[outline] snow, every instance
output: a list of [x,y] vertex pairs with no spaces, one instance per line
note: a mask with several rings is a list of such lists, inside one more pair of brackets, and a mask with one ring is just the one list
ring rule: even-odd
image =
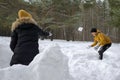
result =
[[29,66],[17,65],[10,67],[9,64],[12,54],[11,50],[9,48],[10,37],[0,37],[0,80],[119,80],[120,74],[120,44],[116,44],[114,43],[110,49],[104,53],[104,58],[102,61],[98,59],[98,53],[93,48],[87,49],[85,48],[93,42],[86,42],[74,41],[76,42],[69,41],[69,42],[62,40],[57,40],[51,41],[49,40],[39,41],[39,45],[40,54],[37,55],[34,59]]
[[79,27],[78,30],[78,31],[82,32],[83,31],[83,27]]
[[11,60],[12,53],[9,47],[10,39],[11,38],[0,37],[0,68],[3,68],[9,66],[10,58]]

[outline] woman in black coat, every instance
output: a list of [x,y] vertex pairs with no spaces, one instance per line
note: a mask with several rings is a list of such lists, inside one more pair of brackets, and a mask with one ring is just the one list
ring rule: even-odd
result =
[[10,47],[11,49],[14,53],[11,60],[10,65],[11,66],[15,64],[29,65],[29,64],[39,52],[38,46],[39,47],[38,43],[39,35],[42,36],[47,36],[50,34],[46,32],[45,32],[38,27],[37,24],[30,14],[24,10],[20,10],[18,13],[19,19],[16,20],[12,25],[12,31],[11,38]]

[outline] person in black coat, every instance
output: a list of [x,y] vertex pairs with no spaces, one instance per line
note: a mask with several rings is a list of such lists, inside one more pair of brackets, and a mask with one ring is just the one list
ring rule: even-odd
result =
[[13,55],[11,60],[10,65],[11,66],[16,64],[29,65],[30,63],[39,52],[39,48],[38,50],[39,45],[38,43],[39,35],[42,36],[49,36],[49,33],[47,32],[45,32],[38,27],[37,24],[30,14],[27,11],[23,10],[19,10],[18,15],[19,17],[20,18],[16,20],[12,25],[12,31],[11,38],[10,47],[14,54]]

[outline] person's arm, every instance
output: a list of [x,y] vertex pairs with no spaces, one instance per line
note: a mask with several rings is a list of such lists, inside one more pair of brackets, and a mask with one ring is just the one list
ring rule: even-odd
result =
[[17,34],[14,30],[11,34],[11,38],[10,47],[13,52],[14,52],[14,50],[16,46],[18,38]]
[[44,31],[41,29],[39,29],[39,34],[42,36],[49,36],[49,32]]
[[94,39],[94,43],[90,46],[92,47],[96,46],[98,42]]
[[44,31],[38,27],[37,27],[39,35],[42,36],[49,36],[50,35],[49,32]]

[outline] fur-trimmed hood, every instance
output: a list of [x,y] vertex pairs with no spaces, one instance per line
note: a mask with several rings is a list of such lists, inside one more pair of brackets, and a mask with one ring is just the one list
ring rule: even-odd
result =
[[37,23],[33,18],[25,17],[27,18],[16,19],[16,21],[12,23],[11,31],[13,32],[18,26],[24,23],[31,23],[37,25]]

